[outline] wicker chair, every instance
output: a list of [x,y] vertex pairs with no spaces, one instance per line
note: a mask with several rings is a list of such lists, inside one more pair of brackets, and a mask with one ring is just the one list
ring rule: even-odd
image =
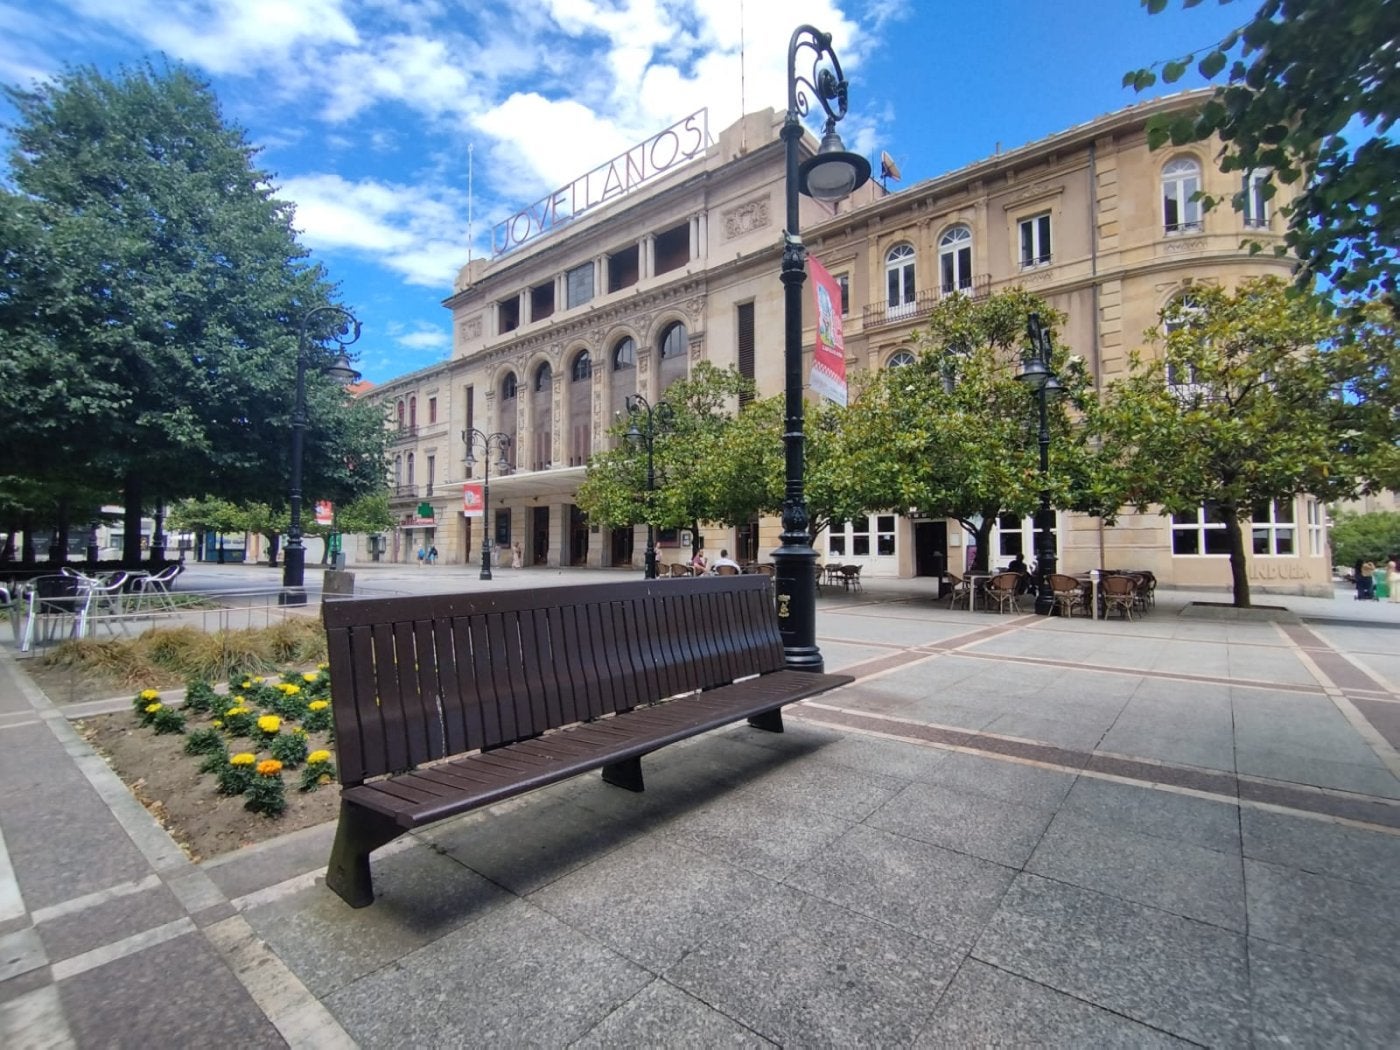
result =
[[950,610],[960,606],[965,609],[971,609],[971,589],[970,582],[964,577],[949,571],[946,575],[951,587],[947,597],[948,606]]
[[740,570],[737,566],[727,565],[721,565],[714,568],[715,575],[724,576],[736,576],[741,574]]
[[1083,586],[1080,580],[1070,575],[1057,573],[1049,575],[1047,582],[1052,594],[1055,606],[1063,617],[1071,617],[1076,609],[1083,610],[1086,615],[1089,611]]
[[1018,590],[1021,583],[1021,574],[1016,572],[1003,572],[995,575],[987,580],[985,593],[989,604],[994,599],[997,603],[999,613],[1009,610],[1017,613],[1021,611],[1018,599]]
[[861,572],[862,566],[856,565],[843,565],[841,568],[841,578],[843,583],[847,590],[852,590],[858,592],[862,590],[861,579]]
[[1124,574],[1106,575],[1100,582],[1100,592],[1104,605],[1105,618],[1115,609],[1120,610],[1126,619],[1132,620],[1132,614],[1137,596],[1137,582],[1133,576]]

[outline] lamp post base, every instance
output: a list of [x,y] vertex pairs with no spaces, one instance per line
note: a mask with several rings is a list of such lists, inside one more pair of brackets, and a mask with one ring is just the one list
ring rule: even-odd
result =
[[493,550],[490,546],[485,546],[482,552],[482,563],[479,578],[484,581],[488,581],[493,579],[491,565],[491,561]]
[[785,664],[788,669],[818,673],[824,672],[824,660],[815,642],[816,552],[809,546],[784,546],[774,551],[773,558],[779,628],[783,643]]
[[1053,595],[1049,594],[1045,585],[1042,585],[1040,591],[1037,595],[1034,610],[1037,615],[1048,615],[1052,614],[1055,607],[1055,603]]
[[284,560],[282,584],[284,589],[279,595],[278,601],[279,605],[306,605],[307,598],[304,589],[305,548],[298,543],[290,543],[284,550]]
[[304,590],[283,590],[278,597],[278,604],[281,606],[299,606],[307,604],[308,600],[308,596]]

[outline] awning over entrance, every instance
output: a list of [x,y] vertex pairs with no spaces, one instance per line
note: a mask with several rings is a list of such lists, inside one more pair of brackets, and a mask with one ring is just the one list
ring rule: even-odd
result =
[[490,482],[490,493],[493,504],[498,504],[503,499],[514,500],[537,497],[541,499],[550,498],[573,497],[586,476],[586,466],[574,467],[536,471],[521,471],[508,475],[498,476],[493,472]]

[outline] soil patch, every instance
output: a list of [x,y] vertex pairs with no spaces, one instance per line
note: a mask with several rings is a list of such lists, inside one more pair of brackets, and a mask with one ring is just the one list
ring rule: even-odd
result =
[[[137,798],[195,861],[201,860],[334,819],[338,814],[339,787],[333,783],[305,793],[298,790],[299,769],[285,771],[287,808],[279,817],[268,817],[247,811],[244,797],[219,795],[214,775],[198,773],[199,757],[184,753],[185,734],[159,734],[139,725],[133,713],[123,712],[85,718],[74,724],[80,733],[109,764]],[[324,734],[311,734],[308,739],[310,749],[328,747]]]

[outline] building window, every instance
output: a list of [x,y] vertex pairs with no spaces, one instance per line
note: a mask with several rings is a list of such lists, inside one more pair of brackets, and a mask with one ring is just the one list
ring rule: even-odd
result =
[[467,428],[470,429],[474,426],[474,385],[467,385],[464,390],[464,394],[466,421]]
[[571,379],[575,382],[587,381],[592,374],[590,353],[586,350],[581,350],[574,359],[571,368]]
[[531,321],[539,321],[552,315],[555,311],[555,282],[552,280],[543,284],[533,287],[530,292],[531,311],[530,316]]
[[411,487],[415,482],[415,457],[414,453],[408,453],[406,460],[407,475],[405,483]]
[[630,337],[625,337],[616,344],[612,354],[612,371],[619,371],[635,368],[635,341]]
[[1243,213],[1245,227],[1264,228],[1269,226],[1269,205],[1266,190],[1268,173],[1263,171],[1252,171],[1243,179],[1244,209]]
[[533,389],[537,392],[545,391],[551,386],[552,372],[549,364],[546,362],[540,365],[535,374]]
[[1196,510],[1171,516],[1172,542],[1173,554],[1177,556],[1229,556],[1229,544],[1225,524],[1218,518],[1215,503],[1208,503]]
[[834,277],[840,289],[841,303],[841,312],[842,316],[848,316],[850,307],[850,278],[848,273],[840,273]]
[[433,491],[433,487],[435,482],[435,455],[427,455],[425,460],[426,472],[427,476],[426,481],[427,488],[426,495],[431,496]]
[[394,482],[396,487],[403,486],[403,461],[402,456],[396,456],[394,462]]
[[832,522],[828,528],[827,541],[827,558],[867,558],[872,556],[891,557],[896,553],[895,514],[871,516],[850,521]]
[[895,368],[902,367],[914,364],[916,359],[914,353],[907,349],[901,349],[894,352],[887,361],[886,368]]
[[1051,229],[1051,217],[1049,213],[1039,215],[1024,219],[1019,222],[1020,249],[1020,264],[1023,269],[1032,268],[1049,264],[1052,258]]
[[1252,513],[1252,542],[1254,554],[1270,556],[1296,556],[1298,552],[1296,544],[1296,528],[1293,501],[1274,501],[1254,506]]
[[1196,161],[1190,158],[1178,158],[1169,162],[1162,170],[1163,219],[1166,234],[1201,230],[1201,202],[1193,198],[1200,192],[1200,168]]
[[514,400],[517,395],[517,378],[513,372],[507,373],[502,382],[501,391],[502,400]]
[[590,261],[566,271],[566,285],[567,307],[572,308],[588,303],[594,296],[594,263]]
[[939,240],[939,262],[942,294],[947,294],[972,287],[972,233],[966,225],[960,225],[949,229]]
[[[736,305],[736,316],[738,363],[738,370],[741,376],[752,382],[755,378],[755,310],[753,301]],[[755,396],[754,390],[751,388],[739,395],[740,408],[752,402]]]
[[416,397],[411,397],[409,400],[409,415],[408,415],[410,427],[416,427]]
[[428,399],[428,423],[432,424],[437,422],[437,399],[435,396]]
[[890,249],[885,259],[887,291],[887,316],[893,318],[910,314],[915,310],[916,287],[916,258],[914,248],[908,244],[899,244]]
[[639,279],[639,245],[633,244],[609,256],[607,262],[608,292],[614,292],[635,285]]
[[503,334],[518,328],[520,324],[520,299],[518,295],[509,299],[497,302],[498,334]]
[[[999,516],[991,538],[992,549],[997,555],[995,559],[989,559],[989,569],[996,571],[998,565],[1010,561],[1017,553],[1033,561],[1038,558],[1041,547],[1041,532],[1036,528],[1034,515],[1022,518],[1008,513]],[[1058,514],[1050,531],[1050,545],[1058,553]],[[969,545],[975,541],[968,539]]]
[[684,325],[678,322],[668,326],[660,340],[660,351],[662,360],[684,355],[687,345],[687,333]]
[[654,241],[654,275],[659,275],[684,267],[690,260],[690,223],[686,222],[656,234]]
[[508,548],[511,544],[511,512],[509,508],[500,508],[495,513],[495,545],[500,548]]
[[397,422],[399,430],[404,430],[406,423],[406,409],[404,400],[397,401]]
[[1324,507],[1321,502],[1315,499],[1309,498],[1306,502],[1306,513],[1309,548],[1309,553],[1313,556],[1321,556],[1325,553],[1326,543],[1326,519]]
[[[1201,313],[1201,307],[1195,297],[1187,293],[1177,297],[1163,313],[1163,329],[1168,338],[1174,332],[1189,327],[1197,322]],[[1195,366],[1188,363],[1179,363],[1168,360],[1166,367],[1167,386],[1181,394],[1195,394],[1199,381]]]

